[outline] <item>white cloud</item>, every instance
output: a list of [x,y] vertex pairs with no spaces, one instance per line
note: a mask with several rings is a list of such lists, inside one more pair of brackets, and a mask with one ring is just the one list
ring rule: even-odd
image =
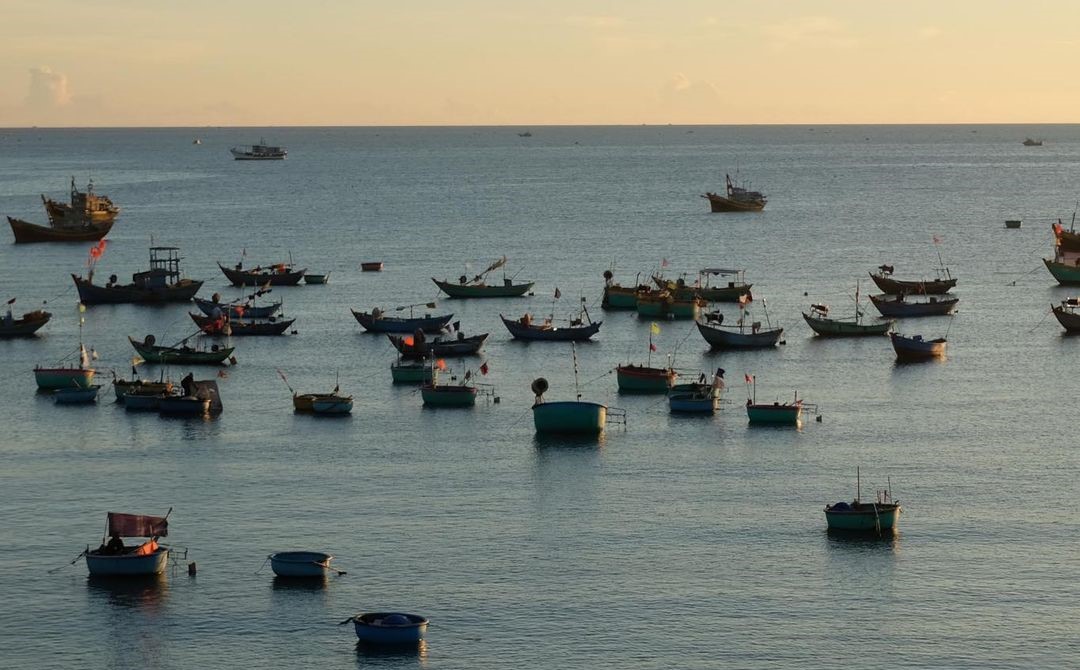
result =
[[764,27],[763,32],[773,48],[782,49],[790,47],[823,47],[837,49],[852,48],[858,46],[859,40],[853,36],[845,23],[834,18],[833,17],[803,17]]
[[50,110],[64,107],[71,103],[71,95],[68,89],[68,80],[65,74],[54,72],[49,66],[40,66],[29,69],[30,81],[26,99],[27,106],[33,110]]

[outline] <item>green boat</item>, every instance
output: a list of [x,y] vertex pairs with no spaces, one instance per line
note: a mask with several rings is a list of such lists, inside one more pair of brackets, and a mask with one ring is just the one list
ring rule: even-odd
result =
[[189,347],[184,344],[171,347],[157,346],[153,335],[147,335],[143,342],[138,342],[129,336],[129,341],[141,358],[150,363],[165,364],[194,365],[218,365],[223,363],[232,356],[235,347],[226,347],[213,344],[209,350],[202,350]]
[[639,316],[657,318],[695,319],[699,316],[701,307],[705,306],[705,301],[699,298],[693,297],[684,300],[676,298],[671,292],[664,290],[638,292],[636,296],[636,309]]
[[824,337],[843,337],[876,336],[887,334],[894,324],[894,320],[890,319],[883,322],[871,323],[863,323],[863,312],[860,308],[860,289],[857,283],[855,295],[855,314],[850,318],[829,318],[829,306],[824,304],[812,304],[809,313],[803,312],[803,317],[811,329],[817,334]]
[[391,364],[390,368],[394,384],[411,384],[426,383],[432,381],[432,370],[430,366],[422,361],[413,361],[401,359]]
[[598,403],[579,401],[567,401],[545,402],[539,396],[532,408],[535,431],[539,433],[566,434],[588,434],[595,435],[604,432],[607,417],[607,406]]
[[802,400],[797,400],[793,403],[756,404],[749,400],[746,405],[748,417],[750,424],[798,425],[801,419],[802,409]]
[[434,380],[421,386],[421,394],[424,406],[433,407],[471,407],[475,406],[478,391],[477,387],[465,384],[453,384],[449,385],[439,384]]
[[[687,283],[686,274],[673,281],[657,275],[652,276],[654,283],[661,289],[671,292],[676,299],[686,301],[696,297],[711,302],[737,302],[744,296],[751,295],[752,284],[745,283],[745,269],[706,268],[698,271],[698,277],[693,284]],[[711,283],[714,276],[722,277],[715,286]]]
[[612,270],[606,270],[603,274],[605,283],[601,307],[605,309],[617,310],[622,309],[632,310],[637,308],[637,293],[642,290],[649,290],[648,286],[636,285],[632,287],[625,287],[613,282],[614,276]]
[[80,367],[74,368],[52,368],[34,367],[35,378],[38,388],[42,390],[52,390],[78,388],[85,389],[91,388],[93,379],[96,372],[93,368]]
[[892,498],[890,490],[878,491],[875,502],[861,502],[861,482],[857,469],[857,491],[855,499],[850,503],[842,501],[833,505],[828,505],[824,508],[828,531],[833,532],[877,534],[878,535],[890,535],[895,533],[902,509],[899,501]]
[[447,295],[454,298],[483,298],[516,297],[522,296],[532,289],[534,282],[514,283],[513,279],[504,276],[502,284],[487,285],[484,280],[485,276],[497,269],[505,266],[508,259],[504,256],[470,279],[467,275],[462,275],[456,283],[445,280],[431,279]]
[[1060,285],[1080,285],[1080,265],[1076,264],[1071,265],[1055,260],[1043,259],[1048,270]]

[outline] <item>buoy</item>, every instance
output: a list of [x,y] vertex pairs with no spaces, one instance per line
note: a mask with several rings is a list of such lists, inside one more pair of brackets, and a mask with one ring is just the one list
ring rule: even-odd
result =
[[190,562],[188,565],[188,572],[189,576],[195,576],[197,572],[197,567],[195,562]]
[[610,270],[605,270],[603,274],[603,278],[608,281],[612,280],[614,275],[613,274]]
[[531,389],[536,396],[541,396],[548,390],[549,386],[547,379],[541,377],[534,380],[531,385]]
[[823,419],[823,416],[819,414],[818,416],[817,414],[816,421],[819,423],[821,423]]

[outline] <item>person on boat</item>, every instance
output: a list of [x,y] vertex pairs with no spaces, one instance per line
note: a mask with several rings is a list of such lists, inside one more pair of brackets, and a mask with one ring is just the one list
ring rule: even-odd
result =
[[107,543],[102,545],[97,552],[107,555],[119,555],[124,553],[125,547],[119,533],[113,531]]
[[194,396],[195,384],[193,374],[189,372],[181,381],[181,386],[185,396]]
[[527,311],[520,320],[521,324],[527,327],[531,325],[532,321],[531,313],[530,315]]

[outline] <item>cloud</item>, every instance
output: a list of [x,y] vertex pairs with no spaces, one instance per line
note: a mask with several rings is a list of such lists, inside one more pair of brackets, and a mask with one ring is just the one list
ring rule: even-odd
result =
[[71,103],[71,95],[68,89],[68,80],[66,74],[55,72],[48,66],[39,66],[29,69],[30,81],[26,99],[26,106],[33,110],[53,110],[65,107]]
[[763,32],[774,49],[785,49],[791,47],[823,47],[837,49],[852,48],[858,46],[859,40],[852,35],[845,23],[830,17],[804,17],[764,27]]
[[674,74],[666,81],[661,90],[661,96],[664,101],[673,106],[681,108],[706,109],[712,106],[721,98],[721,94],[717,87],[710,82],[698,80],[692,80],[682,72]]

